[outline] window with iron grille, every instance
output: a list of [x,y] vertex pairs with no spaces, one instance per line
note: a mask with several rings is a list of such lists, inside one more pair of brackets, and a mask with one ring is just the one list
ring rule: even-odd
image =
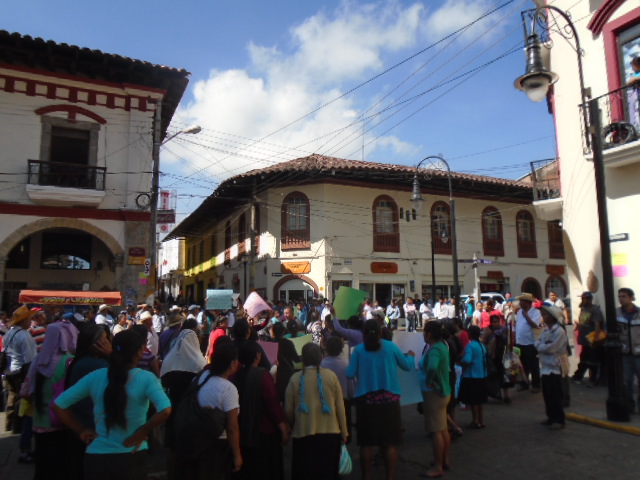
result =
[[399,224],[399,219],[398,208],[395,202],[389,196],[380,196],[373,202],[373,251],[380,252],[400,252]]
[[306,195],[300,192],[292,192],[286,196],[282,204],[281,213],[281,248],[285,250],[306,249],[310,248],[309,201]]
[[450,209],[449,205],[442,201],[439,201],[434,203],[431,209],[431,231],[434,253],[452,255],[452,247],[450,239],[451,231],[451,226]]

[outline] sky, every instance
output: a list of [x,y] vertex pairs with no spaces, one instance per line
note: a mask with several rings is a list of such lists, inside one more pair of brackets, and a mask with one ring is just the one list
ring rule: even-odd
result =
[[343,158],[413,166],[429,155],[443,155],[453,171],[515,179],[530,172],[529,162],[556,157],[554,125],[545,103],[532,103],[512,85],[525,70],[524,41],[520,12],[533,7],[532,0],[424,0],[420,1],[314,0],[137,0],[98,2],[74,0],[28,0],[0,3],[0,29],[184,69],[191,72],[190,83],[168,131],[174,133],[196,123],[203,128],[198,135],[179,135],[163,147],[161,154],[161,188],[177,191],[179,218],[195,209],[221,182],[234,175],[315,153]]

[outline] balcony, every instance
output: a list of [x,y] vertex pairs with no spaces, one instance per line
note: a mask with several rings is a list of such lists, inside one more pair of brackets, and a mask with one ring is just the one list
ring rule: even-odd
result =
[[560,189],[560,182],[557,159],[546,159],[537,161],[530,162],[531,168],[531,176],[533,187],[534,202],[533,203],[537,216],[542,219],[548,221],[562,220],[562,208],[563,202]]
[[34,160],[28,160],[28,183],[26,189],[30,199],[35,203],[40,204],[64,206],[88,206],[97,207],[102,201],[105,196],[105,182],[106,168],[59,162],[49,162]]
[[603,149],[604,165],[610,168],[617,168],[640,162],[640,83],[633,84],[608,93],[596,99],[601,112],[601,129],[600,133]]

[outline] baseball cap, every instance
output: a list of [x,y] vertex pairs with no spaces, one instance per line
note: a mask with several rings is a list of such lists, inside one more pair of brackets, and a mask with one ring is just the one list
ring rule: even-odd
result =
[[593,294],[590,292],[589,291],[585,291],[578,297],[582,298],[584,297],[589,298],[593,298]]

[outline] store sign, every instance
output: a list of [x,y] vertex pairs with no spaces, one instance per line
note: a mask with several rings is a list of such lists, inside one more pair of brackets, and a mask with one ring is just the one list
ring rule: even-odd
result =
[[286,274],[305,274],[311,272],[311,267],[310,262],[285,262],[281,264],[281,273]]
[[563,275],[565,274],[565,270],[563,265],[547,265],[546,268],[546,273],[550,275]]
[[394,274],[398,272],[398,264],[391,262],[371,262],[371,273],[381,273]]
[[160,224],[174,224],[176,216],[175,215],[175,210],[158,210],[157,213],[157,223]]
[[145,248],[139,247],[129,247],[128,265],[144,265],[146,258],[146,252]]

